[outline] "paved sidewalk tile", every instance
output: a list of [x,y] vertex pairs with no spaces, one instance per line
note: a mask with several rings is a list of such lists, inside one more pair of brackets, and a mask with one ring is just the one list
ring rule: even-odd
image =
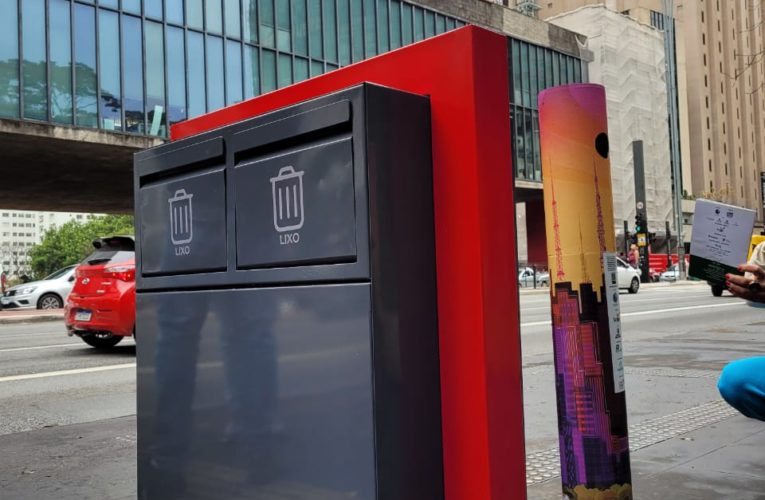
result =
[[[634,498],[642,500],[717,500],[724,499],[747,500],[765,500],[765,423],[737,415],[730,418],[631,453]],[[561,499],[560,478],[528,487],[528,500]]]
[[43,429],[0,436],[0,497],[4,500],[70,500],[124,500],[136,498],[136,423],[135,416]]

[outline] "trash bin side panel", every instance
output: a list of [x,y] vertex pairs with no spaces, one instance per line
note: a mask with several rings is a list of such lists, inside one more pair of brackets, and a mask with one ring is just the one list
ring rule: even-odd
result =
[[223,169],[217,169],[168,179],[140,187],[137,197],[141,215],[140,219],[141,273],[147,275],[172,274],[182,272],[194,272],[226,270],[225,179]]
[[371,285],[359,284],[184,292],[144,293],[137,296],[138,362],[139,498],[188,498],[191,491],[194,498],[334,498],[375,499],[371,348]]
[[380,410],[376,419],[379,463],[379,499],[384,500],[407,498],[443,499],[443,467],[438,315],[437,304],[432,152],[431,143],[430,103],[428,98],[381,87],[369,86],[366,93],[367,133],[367,161],[369,172],[370,235],[373,250],[370,255],[373,293],[376,300],[373,310],[373,349],[375,360],[375,404]]
[[329,263],[354,262],[357,256],[354,181],[351,138],[346,138],[266,158],[246,161],[236,167],[234,175],[236,214],[237,266],[241,269]]

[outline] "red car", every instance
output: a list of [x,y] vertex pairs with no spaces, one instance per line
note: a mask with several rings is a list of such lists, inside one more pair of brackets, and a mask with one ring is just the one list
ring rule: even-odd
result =
[[76,335],[89,345],[98,348],[111,348],[127,336],[134,336],[135,330],[135,242],[131,236],[114,236],[93,240],[95,250],[78,267],[75,274],[75,283],[65,305],[65,322],[69,336]]

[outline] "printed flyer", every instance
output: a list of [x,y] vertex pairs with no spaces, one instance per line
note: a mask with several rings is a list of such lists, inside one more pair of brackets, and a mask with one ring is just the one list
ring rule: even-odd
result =
[[754,224],[755,214],[753,210],[708,200],[700,199],[696,201],[691,243],[691,251],[689,275],[713,283],[725,283],[725,273],[742,274],[737,271],[737,266],[745,262]]

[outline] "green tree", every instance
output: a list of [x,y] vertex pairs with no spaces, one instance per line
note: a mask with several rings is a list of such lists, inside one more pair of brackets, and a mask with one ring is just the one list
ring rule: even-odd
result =
[[108,215],[96,218],[84,223],[73,221],[68,222],[60,227],[49,229],[45,234],[40,244],[36,245],[30,250],[31,266],[36,278],[41,278],[63,267],[80,262],[84,258],[93,251],[92,241],[98,237],[130,234],[134,233],[133,217],[126,215]]

